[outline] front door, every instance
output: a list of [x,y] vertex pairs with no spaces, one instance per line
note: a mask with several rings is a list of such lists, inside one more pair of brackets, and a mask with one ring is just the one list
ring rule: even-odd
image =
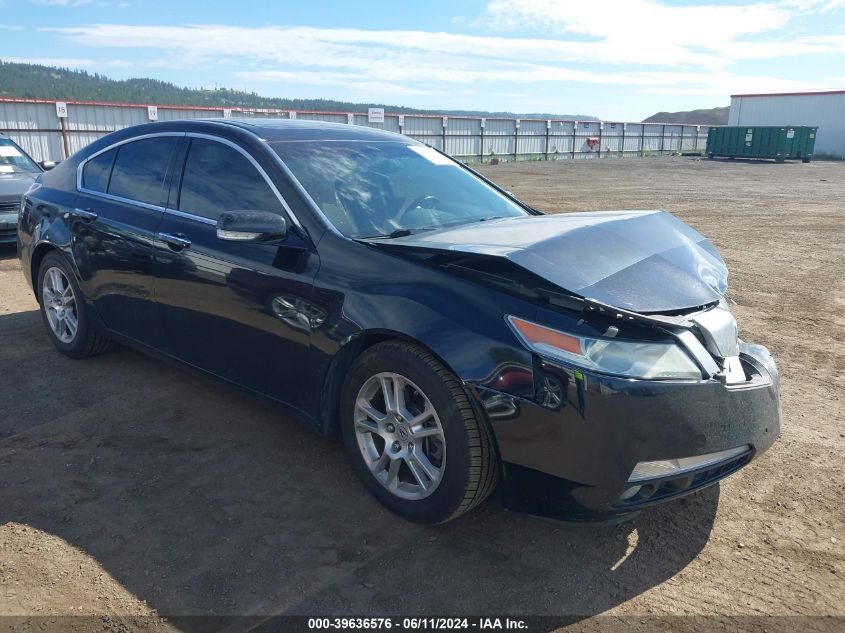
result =
[[277,191],[245,151],[226,141],[202,137],[189,137],[181,155],[182,174],[178,188],[174,188],[155,242],[155,292],[163,314],[167,351],[188,363],[300,408],[310,387],[307,380],[311,329],[321,322],[317,311],[308,319],[300,318],[297,309],[311,304],[312,281],[319,265],[316,253],[306,237],[293,228],[280,244],[261,244],[226,241],[217,237],[215,223],[222,212],[238,210],[267,211],[281,214],[288,219]]

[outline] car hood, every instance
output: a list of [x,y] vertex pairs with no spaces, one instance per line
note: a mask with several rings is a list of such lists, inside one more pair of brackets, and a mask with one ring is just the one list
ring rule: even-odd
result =
[[17,173],[13,174],[0,174],[0,204],[15,202],[20,202],[21,197],[28,189],[34,181],[38,174],[30,174]]
[[389,240],[390,247],[422,248],[504,258],[553,284],[566,292],[632,311],[644,313],[663,313],[695,308],[718,301],[727,290],[727,267],[715,247],[695,230],[665,211],[604,211],[600,212],[568,213],[499,219],[416,233],[408,236]]

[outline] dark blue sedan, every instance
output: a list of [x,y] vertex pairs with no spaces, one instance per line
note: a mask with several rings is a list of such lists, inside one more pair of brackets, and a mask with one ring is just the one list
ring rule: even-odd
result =
[[340,432],[352,464],[366,487],[392,511],[418,522],[444,522],[469,511],[497,490],[505,507],[568,520],[620,520],[642,508],[696,491],[741,468],[771,445],[780,430],[778,371],[766,348],[742,342],[725,300],[728,270],[712,244],[672,215],[661,211],[619,211],[549,215],[539,213],[436,149],[399,135],[355,126],[299,121],[227,120],[152,123],[122,130],[102,138],[38,178],[25,195],[18,230],[18,251],[57,350],[76,359],[103,352],[115,341],[184,364],[280,402],[321,433]]

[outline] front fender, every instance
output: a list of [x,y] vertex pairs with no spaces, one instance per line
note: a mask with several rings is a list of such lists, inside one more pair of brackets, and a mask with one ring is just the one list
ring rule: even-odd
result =
[[399,338],[419,345],[437,357],[463,382],[525,398],[533,398],[535,394],[533,356],[517,340],[504,319],[504,314],[518,314],[530,319],[536,310],[535,306],[512,296],[452,275],[436,268],[351,242],[325,249],[325,238],[320,247],[321,267],[315,280],[314,299],[329,314],[326,323],[312,333],[312,347],[317,384],[324,384],[323,394],[317,393],[312,404],[316,415],[323,395],[339,391],[344,370],[363,349],[386,338]]

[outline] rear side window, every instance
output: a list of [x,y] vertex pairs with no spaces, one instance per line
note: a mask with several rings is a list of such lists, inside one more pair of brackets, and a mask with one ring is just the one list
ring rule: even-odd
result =
[[267,211],[282,214],[282,206],[274,192],[250,161],[234,148],[216,141],[194,138],[192,142],[185,163],[178,208],[183,211],[196,215],[216,220],[222,212],[237,210]]
[[144,139],[128,143],[117,148],[117,156],[112,171],[107,193],[117,196],[158,206],[162,200],[162,188],[177,138],[168,136]]
[[109,180],[117,150],[114,149],[97,156],[86,163],[83,169],[83,187],[90,190],[105,193],[108,189]]

